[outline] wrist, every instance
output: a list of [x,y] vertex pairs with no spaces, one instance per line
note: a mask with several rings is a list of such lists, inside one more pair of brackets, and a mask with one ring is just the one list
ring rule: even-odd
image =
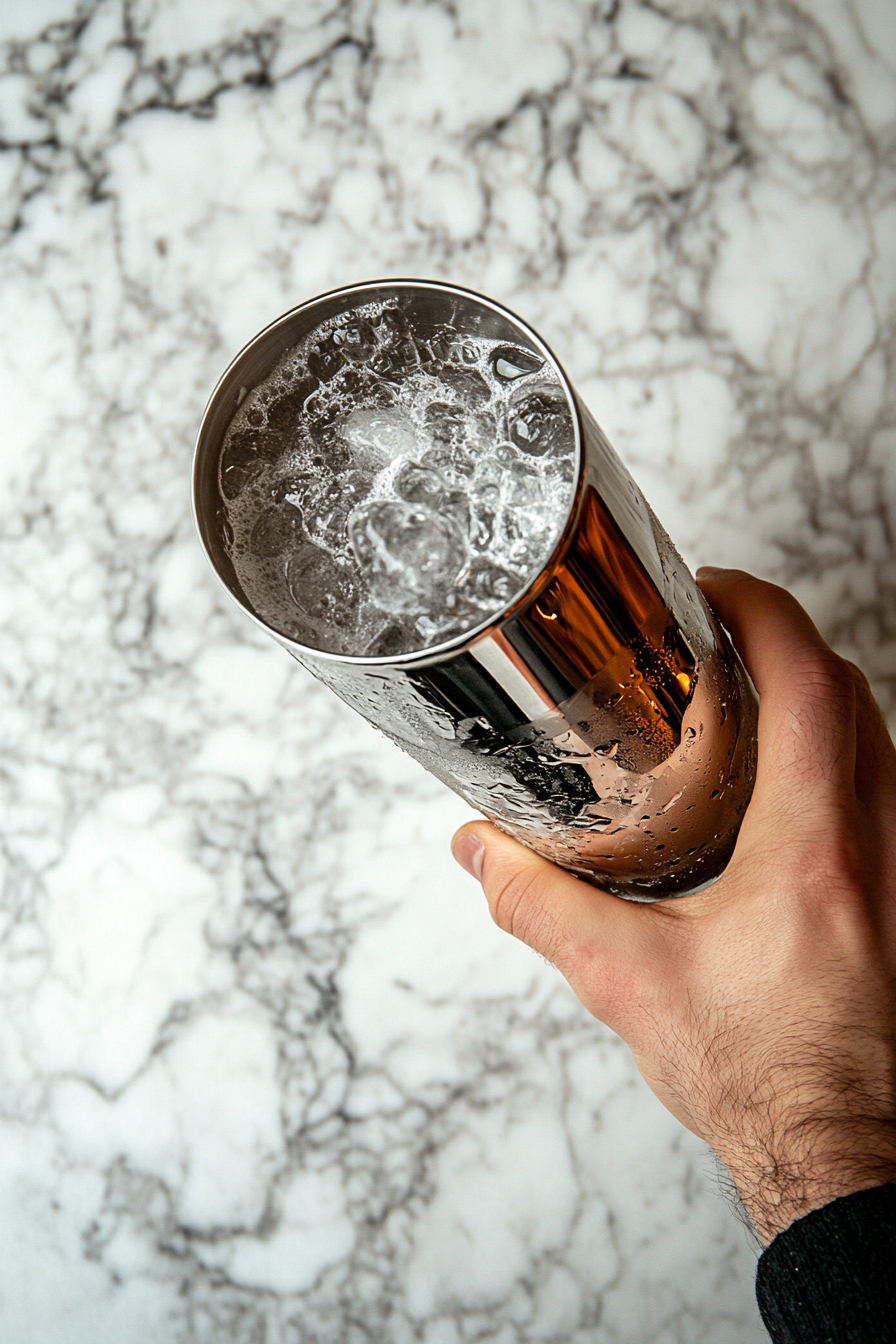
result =
[[730,1175],[763,1247],[798,1219],[846,1194],[896,1181],[896,1121],[873,1118],[862,1120],[854,1118],[847,1124],[814,1118],[789,1127],[786,1135],[771,1135],[748,1144],[728,1141],[714,1145]]

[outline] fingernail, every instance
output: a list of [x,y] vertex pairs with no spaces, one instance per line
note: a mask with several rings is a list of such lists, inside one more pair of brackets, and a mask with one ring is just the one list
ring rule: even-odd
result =
[[700,566],[696,572],[698,578],[703,577],[713,577],[724,572],[723,567],[707,566]]
[[485,847],[475,834],[465,833],[455,839],[452,844],[452,854],[456,861],[471,875],[478,881],[481,881]]

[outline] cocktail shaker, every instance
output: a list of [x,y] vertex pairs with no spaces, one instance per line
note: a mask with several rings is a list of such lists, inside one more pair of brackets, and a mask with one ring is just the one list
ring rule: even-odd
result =
[[[757,698],[740,660],[658,520],[550,350],[532,329],[502,306],[463,288],[420,280],[387,280],[342,288],[296,307],[265,328],[234,359],[212,394],[198,433],[193,476],[195,518],[206,556],[232,598],[316,677],[496,825],[552,861],[617,896],[644,901],[684,896],[715,880],[727,865],[752,791],[756,756]],[[378,657],[332,654],[300,644],[262,622],[241,586],[231,559],[218,471],[225,432],[246,392],[268,376],[281,357],[323,321],[382,299],[400,308],[420,343],[449,323],[460,335],[513,342],[548,362],[556,372],[569,407],[575,439],[574,485],[568,517],[548,562],[504,608],[462,637],[421,651]]]

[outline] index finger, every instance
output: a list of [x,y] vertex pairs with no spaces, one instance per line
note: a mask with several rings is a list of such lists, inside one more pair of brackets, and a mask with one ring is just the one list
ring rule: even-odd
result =
[[787,792],[789,799],[801,809],[811,798],[853,797],[856,742],[855,680],[850,666],[827,645],[809,616],[792,595],[784,589],[738,570],[701,569],[698,573],[701,589],[730,634],[761,696],[759,728],[759,761],[757,785],[771,784]]

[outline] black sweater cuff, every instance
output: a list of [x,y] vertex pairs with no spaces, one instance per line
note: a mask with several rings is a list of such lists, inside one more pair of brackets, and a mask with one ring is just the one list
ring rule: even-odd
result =
[[776,1237],[759,1259],[756,1288],[760,1312],[774,1344],[896,1344],[896,1184],[887,1184],[846,1195],[796,1221]]

